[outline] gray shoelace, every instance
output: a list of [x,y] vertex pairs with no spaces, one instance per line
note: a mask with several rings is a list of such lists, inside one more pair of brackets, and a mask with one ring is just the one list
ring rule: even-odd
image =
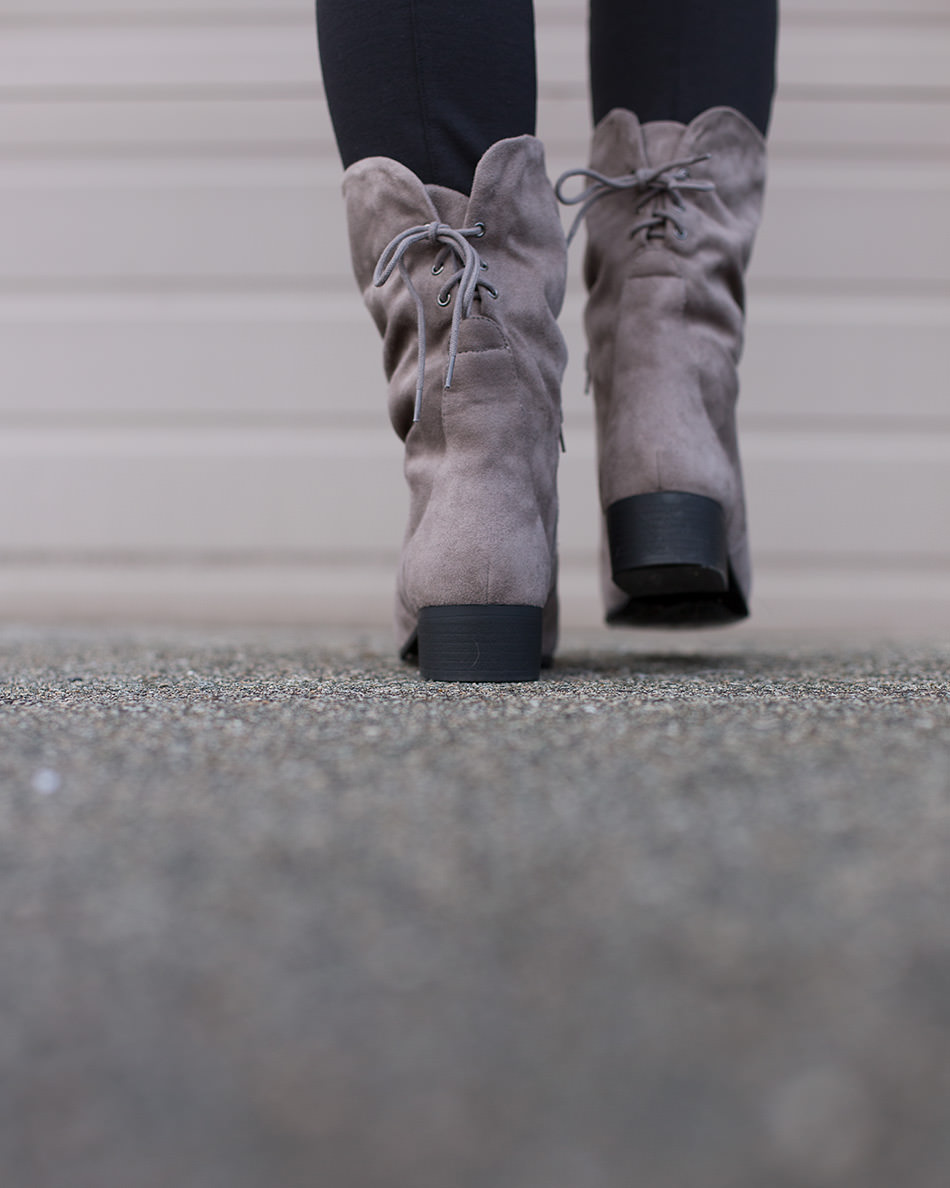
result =
[[482,287],[494,298],[498,292],[480,276],[487,267],[470,241],[486,234],[484,224],[479,222],[472,227],[456,229],[436,220],[428,224],[412,227],[396,235],[381,253],[374,272],[373,282],[376,287],[382,287],[397,268],[416,305],[418,330],[418,370],[413,422],[419,422],[425,377],[426,353],[426,323],[424,303],[413,283],[405,262],[405,255],[415,245],[425,243],[441,248],[432,269],[434,275],[442,274],[447,258],[454,256],[461,266],[443,284],[436,299],[441,306],[449,305],[452,290],[457,286],[458,292],[451,325],[448,363],[444,387],[451,388],[457,355],[461,321],[470,315],[473,301]]
[[[690,167],[711,157],[707,153],[674,161],[658,167],[648,166],[618,177],[609,177],[595,170],[582,168],[566,171],[558,180],[554,190],[562,205],[580,205],[567,237],[568,245],[572,241],[581,223],[593,205],[609,194],[632,191],[641,195],[634,208],[635,213],[639,213],[652,201],[661,197],[669,197],[677,210],[682,211],[686,208],[679,191],[710,191],[716,189],[713,181],[690,181]],[[657,207],[649,217],[636,224],[630,232],[631,237],[645,228],[649,237],[656,228],[664,231],[667,224],[672,225],[677,236],[685,239],[687,229],[670,211]],[[575,177],[591,179],[592,184],[575,196],[565,196],[563,189],[564,183]]]

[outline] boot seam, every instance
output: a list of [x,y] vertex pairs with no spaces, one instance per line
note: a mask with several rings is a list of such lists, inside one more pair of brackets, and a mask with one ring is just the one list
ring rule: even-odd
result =
[[501,339],[501,344],[494,346],[460,348],[457,354],[462,355],[482,353],[500,350],[508,351],[513,356],[510,340],[499,322],[495,318],[482,314],[470,316],[466,321],[488,323],[496,330]]

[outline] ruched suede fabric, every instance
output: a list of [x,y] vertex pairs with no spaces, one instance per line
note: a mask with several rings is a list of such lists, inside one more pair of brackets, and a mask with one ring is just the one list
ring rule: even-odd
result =
[[[715,498],[725,509],[730,565],[743,596],[748,600],[751,578],[743,488],[736,433],[737,367],[742,349],[745,305],[744,279],[761,215],[766,171],[765,139],[740,112],[720,106],[706,111],[687,125],[665,121],[640,124],[633,112],[615,108],[597,125],[592,142],[591,168],[611,178],[709,153],[709,158],[689,166],[691,180],[714,182],[715,189],[680,191],[685,210],[676,209],[669,194],[660,195],[636,212],[643,195],[634,190],[607,195],[588,212],[585,278],[589,293],[585,316],[597,425],[601,508],[627,497],[655,491],[684,491]],[[671,211],[686,233],[681,239],[670,222],[652,239],[645,230],[629,234],[656,209]],[[613,584],[604,548],[602,581],[608,617],[621,611],[629,597]]]
[[[349,167],[343,178],[354,273],[381,336],[391,421],[405,444],[405,472],[410,494],[409,518],[398,571],[395,611],[396,642],[403,650],[413,642],[419,611],[425,606],[489,604],[545,607],[543,650],[552,655],[557,637],[556,569],[557,475],[561,421],[561,384],[567,352],[556,321],[563,302],[566,273],[566,245],[540,142],[529,135],[496,142],[478,163],[471,195],[422,183],[408,168],[389,158],[367,158]],[[381,288],[373,285],[374,268],[386,245],[400,232],[437,221],[457,229],[485,225],[476,245],[497,298],[481,288],[470,315],[462,321],[452,387],[444,389],[455,290],[448,304],[440,307],[437,295],[456,264],[449,258],[439,276],[433,274],[439,245],[420,242],[405,256],[412,283],[423,301],[426,325],[426,369],[420,420],[413,422],[419,344],[415,301],[397,272]]]

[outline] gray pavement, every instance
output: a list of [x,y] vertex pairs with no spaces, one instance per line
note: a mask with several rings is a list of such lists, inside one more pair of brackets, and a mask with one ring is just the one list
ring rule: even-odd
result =
[[427,686],[390,656],[385,638],[300,632],[46,632],[8,628],[0,637],[0,1185],[4,1188],[840,1188],[947,1188],[950,1159],[950,643],[892,645],[765,638],[746,631],[677,640],[605,633],[567,641],[559,665],[538,686]]

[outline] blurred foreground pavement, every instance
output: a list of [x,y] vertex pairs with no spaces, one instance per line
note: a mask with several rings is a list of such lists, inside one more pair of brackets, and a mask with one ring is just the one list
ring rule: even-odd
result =
[[950,646],[825,644],[734,633],[673,641],[617,633],[567,641],[558,666],[538,686],[426,686],[390,655],[387,639],[299,632],[54,632],[0,631],[0,1182],[4,1188],[902,1188],[947,1188],[950,1171]]

